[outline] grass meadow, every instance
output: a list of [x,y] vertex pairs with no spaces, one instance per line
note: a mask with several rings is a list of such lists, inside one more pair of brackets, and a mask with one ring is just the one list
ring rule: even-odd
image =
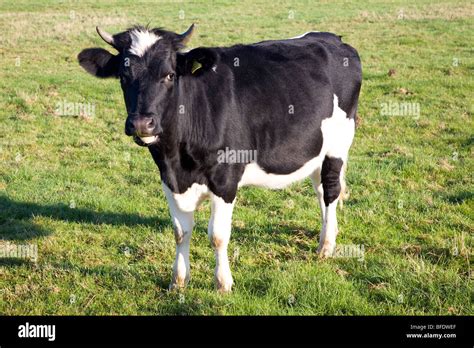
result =
[[[0,1],[0,248],[5,254],[0,260],[0,315],[406,315],[474,315],[472,255],[474,224],[473,171],[473,131],[474,5],[468,1],[382,1],[326,2],[277,0],[273,1],[114,2],[90,1]],[[292,37],[313,30],[335,32],[360,52],[364,77],[359,109],[359,122],[349,161],[347,177],[350,196],[339,213],[339,246],[363,246],[363,258],[337,257],[319,261],[316,252],[321,221],[316,196],[309,180],[276,192],[252,187],[239,190],[229,251],[234,279],[233,293],[224,296],[215,291],[213,281],[214,255],[207,237],[208,201],[197,212],[191,247],[191,282],[184,292],[168,292],[176,245],[159,175],[149,153],[124,135],[125,108],[119,83],[114,80],[99,80],[85,73],[75,60],[78,53],[86,47],[108,47],[95,32],[96,24],[113,33],[138,23],[159,26],[181,33],[194,21],[198,26],[189,47],[218,46]],[[68,103],[81,103],[93,106],[93,114],[58,115],[57,108]],[[38,260],[10,257],[4,251],[23,244],[37,248]]]

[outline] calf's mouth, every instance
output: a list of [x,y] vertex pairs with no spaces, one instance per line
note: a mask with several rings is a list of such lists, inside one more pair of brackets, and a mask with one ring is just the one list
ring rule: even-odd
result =
[[137,145],[147,147],[149,146],[157,143],[159,139],[159,135],[143,136],[134,135],[133,138],[134,141]]

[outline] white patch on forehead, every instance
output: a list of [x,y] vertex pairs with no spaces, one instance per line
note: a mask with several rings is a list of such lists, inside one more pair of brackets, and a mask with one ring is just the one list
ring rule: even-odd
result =
[[149,48],[161,38],[152,32],[147,30],[135,29],[130,32],[130,36],[132,41],[129,51],[132,54],[142,57]]

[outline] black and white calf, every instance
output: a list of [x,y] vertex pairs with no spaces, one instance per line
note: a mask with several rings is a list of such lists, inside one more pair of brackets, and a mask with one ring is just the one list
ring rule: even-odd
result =
[[[194,30],[194,24],[182,35],[160,29],[135,27],[113,36],[97,28],[99,35],[119,52],[116,56],[101,48],[84,49],[78,56],[80,66],[95,76],[120,78],[128,115],[125,125],[125,133],[133,138],[138,145],[147,146],[160,171],[164,191],[167,198],[175,232],[176,252],[171,288],[185,286],[190,276],[189,252],[194,212],[202,200],[209,196],[212,209],[208,232],[216,257],[215,279],[219,291],[230,291],[233,283],[227,255],[233,209],[238,188],[247,185],[281,188],[310,176],[318,197],[322,216],[319,252],[323,257],[333,254],[337,232],[336,207],[344,181],[344,172],[355,129],[355,120],[361,83],[361,64],[356,50],[331,33],[311,32],[292,39],[265,41],[253,44],[228,47],[196,48],[187,52],[182,51]],[[222,151],[251,151],[257,154],[256,160],[249,162],[222,160]]]

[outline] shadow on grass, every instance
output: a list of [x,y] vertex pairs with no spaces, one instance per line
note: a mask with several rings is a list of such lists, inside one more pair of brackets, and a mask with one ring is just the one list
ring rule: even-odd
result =
[[462,204],[467,201],[473,200],[474,198],[474,193],[471,191],[461,191],[463,192],[458,192],[454,194],[452,194],[440,193],[439,196],[446,201],[451,204]]
[[170,225],[167,213],[165,218],[155,217],[142,217],[137,214],[106,212],[100,212],[87,209],[75,208],[70,208],[68,205],[60,203],[47,205],[43,205],[35,203],[14,201],[4,196],[0,196],[0,239],[9,240],[26,240],[37,237],[49,235],[52,231],[47,230],[29,221],[30,218],[37,216],[48,217],[57,220],[61,220],[66,222],[95,224],[97,225],[106,224],[118,226],[123,225],[131,227],[140,225],[158,228]]
[[[77,272],[84,276],[91,276],[95,278],[97,283],[101,283],[101,286],[113,289],[122,288],[127,289],[130,285],[130,280],[133,279],[138,282],[143,282],[145,278],[153,279],[153,282],[159,287],[167,291],[171,279],[171,275],[165,278],[159,275],[158,272],[152,269],[144,272],[141,266],[132,267],[128,268],[123,266],[109,265],[85,266],[82,264],[74,264],[69,261],[63,261],[58,263],[53,263],[52,266],[56,269],[68,272]],[[147,274],[152,272],[152,275]]]
[[16,267],[24,265],[27,265],[33,267],[34,263],[33,261],[29,259],[17,258],[8,257],[6,258],[0,257],[0,266],[11,267]]
[[[232,226],[232,232],[231,239],[234,245],[254,245],[256,250],[266,250],[271,258],[275,257],[283,260],[299,258],[306,259],[311,255],[315,255],[317,247],[319,243],[319,229],[313,229],[309,224],[304,224],[288,223],[284,221],[276,223],[266,223],[258,226],[241,228],[237,226]],[[265,261],[260,257],[260,261]]]

